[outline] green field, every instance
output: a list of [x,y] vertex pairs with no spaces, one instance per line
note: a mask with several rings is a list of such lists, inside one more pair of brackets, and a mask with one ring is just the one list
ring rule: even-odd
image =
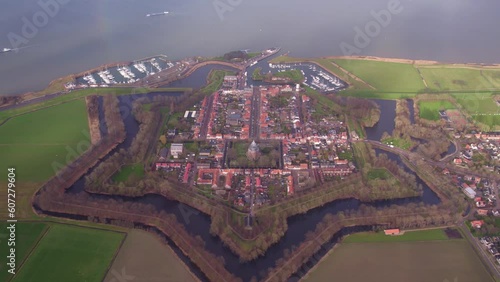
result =
[[496,102],[493,98],[493,94],[487,92],[485,93],[477,92],[475,93],[457,93],[451,94],[462,107],[466,111],[471,115],[473,119],[486,125],[490,127],[491,130],[495,129],[495,126],[500,126],[500,108]]
[[119,172],[115,173],[112,177],[112,181],[116,183],[122,182],[124,183],[128,181],[139,180],[143,178],[145,173],[143,164],[132,164],[128,165],[123,165]]
[[487,114],[500,113],[500,107],[496,103],[493,98],[492,93],[457,93],[451,94],[456,100],[468,113],[473,114]]
[[76,100],[71,102],[40,110],[15,117],[0,126],[0,157],[2,161],[0,169],[5,170],[9,167],[15,167],[18,175],[18,180],[43,181],[55,174],[52,164],[56,162],[66,165],[66,160],[72,160],[89,147],[89,130],[85,102],[81,100]]
[[[16,247],[15,245],[16,253],[16,270],[23,263],[26,257],[40,239],[47,228],[47,225],[43,223],[34,223],[20,222],[16,224]],[[9,234],[7,228],[8,224],[4,223],[0,223],[0,233],[1,237],[0,242],[0,263],[1,267],[0,276],[0,281],[9,281],[13,276],[6,271],[7,256],[9,255],[9,250],[12,246],[7,246],[7,239]]]
[[122,247],[116,257],[106,277],[103,282],[118,282],[116,278],[116,273],[121,274],[123,268],[126,274],[134,277],[134,281],[196,281],[188,269],[174,252],[167,245],[162,243],[153,235],[141,230],[132,230],[128,235]]
[[67,225],[53,225],[43,238],[22,267],[18,272],[12,281],[20,282],[31,281],[70,281],[74,282],[83,281],[102,281],[111,261],[124,237],[123,233],[113,232]]
[[335,248],[314,268],[309,273],[302,281],[329,282],[334,277],[336,281],[371,281],[375,282],[398,281],[412,282],[431,281],[441,282],[446,281],[456,281],[481,282],[494,281],[470,245],[467,240],[443,240],[439,241],[411,242],[398,242],[388,243],[384,242],[364,243],[343,243]]
[[372,232],[366,232],[353,234],[346,237],[343,241],[343,243],[355,243],[378,242],[399,242],[420,241],[443,240],[447,240],[448,238],[444,231],[441,229],[430,229],[428,230],[423,230],[406,232],[402,235],[394,236],[388,236],[381,232],[376,233]]
[[442,110],[454,109],[456,108],[451,102],[444,100],[430,101],[422,100],[418,102],[419,112],[421,113],[419,114],[420,118],[423,118],[429,120],[439,120],[440,118],[439,111]]
[[368,179],[372,180],[376,179],[380,179],[385,180],[392,176],[391,175],[387,169],[383,168],[372,168],[367,174]]
[[1,162],[0,169],[4,171],[9,167],[15,167],[18,175],[18,181],[44,181],[56,173],[52,165],[55,161],[65,165],[67,159],[71,161],[85,151],[90,145],[88,122],[85,102],[81,100],[76,100],[71,102],[25,114],[13,118],[0,126],[0,156]]
[[425,88],[421,78],[416,69],[411,64],[384,62],[367,60],[345,59],[335,59],[334,61],[343,68],[347,70],[375,88],[379,91],[396,92],[417,92]]
[[498,70],[482,70],[482,75],[492,84],[495,89],[500,89],[500,70],[496,69]]
[[473,91],[482,90],[499,89],[500,81],[500,70],[489,70],[485,69],[483,70],[470,68],[447,66],[441,65],[443,66],[420,66],[418,67],[427,84],[430,89],[441,91]]
[[473,116],[474,120],[486,125],[489,127],[489,130],[498,130],[498,129],[500,126],[500,115],[477,115]]

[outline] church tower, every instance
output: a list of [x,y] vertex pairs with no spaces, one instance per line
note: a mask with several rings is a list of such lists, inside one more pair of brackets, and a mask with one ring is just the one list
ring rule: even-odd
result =
[[260,154],[260,152],[259,148],[257,144],[254,139],[250,145],[247,151],[247,158],[250,160],[255,161],[259,158]]

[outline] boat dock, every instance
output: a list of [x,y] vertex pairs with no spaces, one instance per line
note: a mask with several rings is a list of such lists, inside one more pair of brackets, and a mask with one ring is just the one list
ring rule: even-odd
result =
[[101,87],[149,87],[153,88],[167,85],[173,82],[184,78],[190,75],[198,69],[207,65],[220,65],[230,67],[236,69],[241,74],[249,67],[279,52],[281,48],[271,48],[262,52],[260,56],[253,58],[241,63],[232,63],[221,61],[206,61],[200,62],[195,58],[189,58],[179,61],[169,61],[165,55],[145,58],[129,62],[121,62],[104,65],[75,75],[74,82],[66,84],[66,90]]

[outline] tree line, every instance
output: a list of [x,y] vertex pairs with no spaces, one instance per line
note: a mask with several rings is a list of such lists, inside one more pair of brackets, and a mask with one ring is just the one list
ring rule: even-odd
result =
[[151,99],[143,98],[139,99],[133,103],[132,112],[133,116],[139,123],[139,130],[127,150],[121,149],[115,153],[106,160],[101,162],[92,172],[85,177],[85,189],[90,192],[98,193],[137,196],[143,194],[149,181],[145,179],[139,181],[136,187],[126,187],[122,184],[112,183],[108,180],[113,174],[120,170],[123,165],[127,164],[144,162],[149,149],[152,145],[156,145],[156,133],[161,123],[162,115],[158,107],[167,105],[173,102],[174,98],[170,97],[156,99],[154,107],[148,111],[143,109],[143,105],[151,103]]
[[232,274],[228,272],[224,266],[224,259],[213,254],[206,250],[202,241],[193,236],[184,228],[183,224],[179,223],[174,215],[165,213],[163,210],[158,210],[153,206],[149,204],[145,204],[135,201],[124,201],[120,199],[112,198],[99,198],[93,197],[86,193],[72,194],[57,193],[54,189],[50,190],[46,190],[36,196],[34,203],[36,207],[44,211],[66,214],[67,215],[81,215],[95,221],[97,218],[109,220],[123,224],[127,222],[128,225],[138,222],[142,224],[155,227],[172,240],[182,251],[187,256],[200,268],[211,281],[242,281]]

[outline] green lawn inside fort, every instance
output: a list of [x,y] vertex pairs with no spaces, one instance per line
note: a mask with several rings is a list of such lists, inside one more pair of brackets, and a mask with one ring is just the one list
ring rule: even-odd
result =
[[92,281],[102,281],[112,260],[115,256],[120,245],[125,236],[124,233],[115,232],[69,225],[57,224],[51,224],[50,228],[40,241],[11,281],[17,282],[32,281],[71,281],[75,282]]
[[410,282],[431,281],[457,281],[480,282],[495,281],[491,276],[467,240],[463,239],[448,239],[446,234],[440,229],[408,232],[400,236],[387,236],[382,233],[364,233],[348,236],[337,246],[332,249],[307,275],[303,280],[307,282],[312,281],[317,282],[332,281],[332,277],[339,281],[406,281]]
[[144,165],[139,163],[137,164],[129,164],[122,166],[120,170],[112,176],[112,178],[113,182],[118,183],[126,183],[130,181],[131,182],[141,180],[144,176],[145,174]]
[[376,179],[380,179],[385,180],[392,176],[388,170],[384,168],[372,168],[367,174],[368,179],[372,180]]
[[275,168],[279,167],[278,163],[281,149],[280,148],[280,142],[267,140],[265,141],[258,142],[258,150],[259,148],[258,158],[255,160],[250,160],[247,155],[247,153],[251,143],[250,141],[234,141],[230,142],[228,150],[226,156],[226,163],[228,167],[237,168],[249,168],[256,167]]
[[90,147],[90,138],[85,101],[80,99],[13,117],[0,126],[0,157],[1,161],[0,168],[3,172],[11,167],[16,168],[18,181],[44,181],[54,175],[59,167],[55,170],[52,164],[57,163],[67,165],[67,160],[72,161]]

